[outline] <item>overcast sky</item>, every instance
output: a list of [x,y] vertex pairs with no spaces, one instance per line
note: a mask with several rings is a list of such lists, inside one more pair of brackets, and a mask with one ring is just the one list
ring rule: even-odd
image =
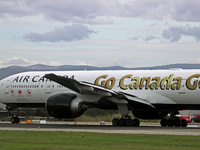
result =
[[0,68],[15,65],[27,66],[35,64],[56,65],[84,65],[107,66],[117,65],[127,67],[138,67],[162,65],[177,63],[200,63],[200,0],[107,0],[30,0],[0,0]]

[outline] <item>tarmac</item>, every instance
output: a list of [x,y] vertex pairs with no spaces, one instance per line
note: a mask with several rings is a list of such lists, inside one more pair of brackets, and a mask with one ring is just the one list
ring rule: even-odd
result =
[[14,130],[23,131],[49,131],[70,132],[82,132],[103,133],[111,133],[132,134],[149,134],[170,135],[188,135],[199,136],[200,134],[200,124],[189,124],[188,127],[161,127],[159,123],[141,123],[139,127],[133,127],[123,126],[125,127],[117,126],[118,127],[112,126],[111,122],[101,122],[102,125],[100,125],[100,122],[77,122],[76,125],[72,122],[47,122],[43,124],[38,123],[34,123],[28,124],[24,122],[23,122],[19,124],[13,124],[9,122],[0,122],[0,130],[7,130],[16,131]]

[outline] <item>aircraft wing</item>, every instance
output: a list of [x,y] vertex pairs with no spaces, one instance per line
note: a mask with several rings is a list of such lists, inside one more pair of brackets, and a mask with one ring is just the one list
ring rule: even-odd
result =
[[104,96],[108,96],[118,98],[116,99],[130,100],[135,102],[144,104],[149,106],[153,108],[154,108],[154,106],[146,100],[141,99],[136,97],[137,96],[127,94],[125,93],[120,92],[116,92],[112,90],[106,88],[93,84],[81,81],[76,81],[78,80],[68,78],[61,76],[56,75],[52,73],[50,74],[46,74],[44,77],[55,82],[60,84],[68,88],[69,89],[79,93],[84,93],[95,94]]
[[88,93],[101,95],[108,96],[116,95],[117,97],[117,93],[111,90],[104,88],[100,86],[89,83],[84,82],[75,80],[76,79],[65,78],[67,77],[60,76],[53,74],[46,74],[44,77],[51,80],[64,86],[76,92],[81,93]]

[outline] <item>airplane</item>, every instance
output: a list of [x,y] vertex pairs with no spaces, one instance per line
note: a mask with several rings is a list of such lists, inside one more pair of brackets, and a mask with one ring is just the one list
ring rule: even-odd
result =
[[199,123],[200,121],[200,110],[181,110],[180,112],[179,110],[179,115],[180,119],[184,119],[187,120],[188,123],[192,123],[195,122]]
[[[37,108],[41,107],[46,109],[50,116],[57,118],[75,118],[81,116],[87,109],[92,108],[119,110],[122,116],[120,119],[114,118],[112,121],[113,126],[139,126],[140,122],[139,119],[161,119],[160,123],[162,127],[187,127],[187,121],[176,116],[179,112],[179,110],[200,110],[200,91],[199,93],[200,84],[199,80],[200,74],[200,70],[168,69],[170,70],[129,70],[107,71],[70,71],[26,72],[13,75],[6,78],[0,81],[0,102],[6,105],[6,108],[14,113],[11,119],[11,123],[19,123],[19,119],[17,113],[19,107],[26,107]],[[135,118],[134,120],[128,115],[131,111]]]

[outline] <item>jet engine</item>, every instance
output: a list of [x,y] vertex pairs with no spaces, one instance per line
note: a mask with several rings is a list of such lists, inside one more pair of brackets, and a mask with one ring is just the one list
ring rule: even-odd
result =
[[47,99],[45,105],[46,109],[50,116],[58,118],[75,118],[80,116],[84,113],[83,112],[87,110],[88,106],[82,103],[82,101],[73,93],[64,92],[62,93],[55,93],[50,95]]

